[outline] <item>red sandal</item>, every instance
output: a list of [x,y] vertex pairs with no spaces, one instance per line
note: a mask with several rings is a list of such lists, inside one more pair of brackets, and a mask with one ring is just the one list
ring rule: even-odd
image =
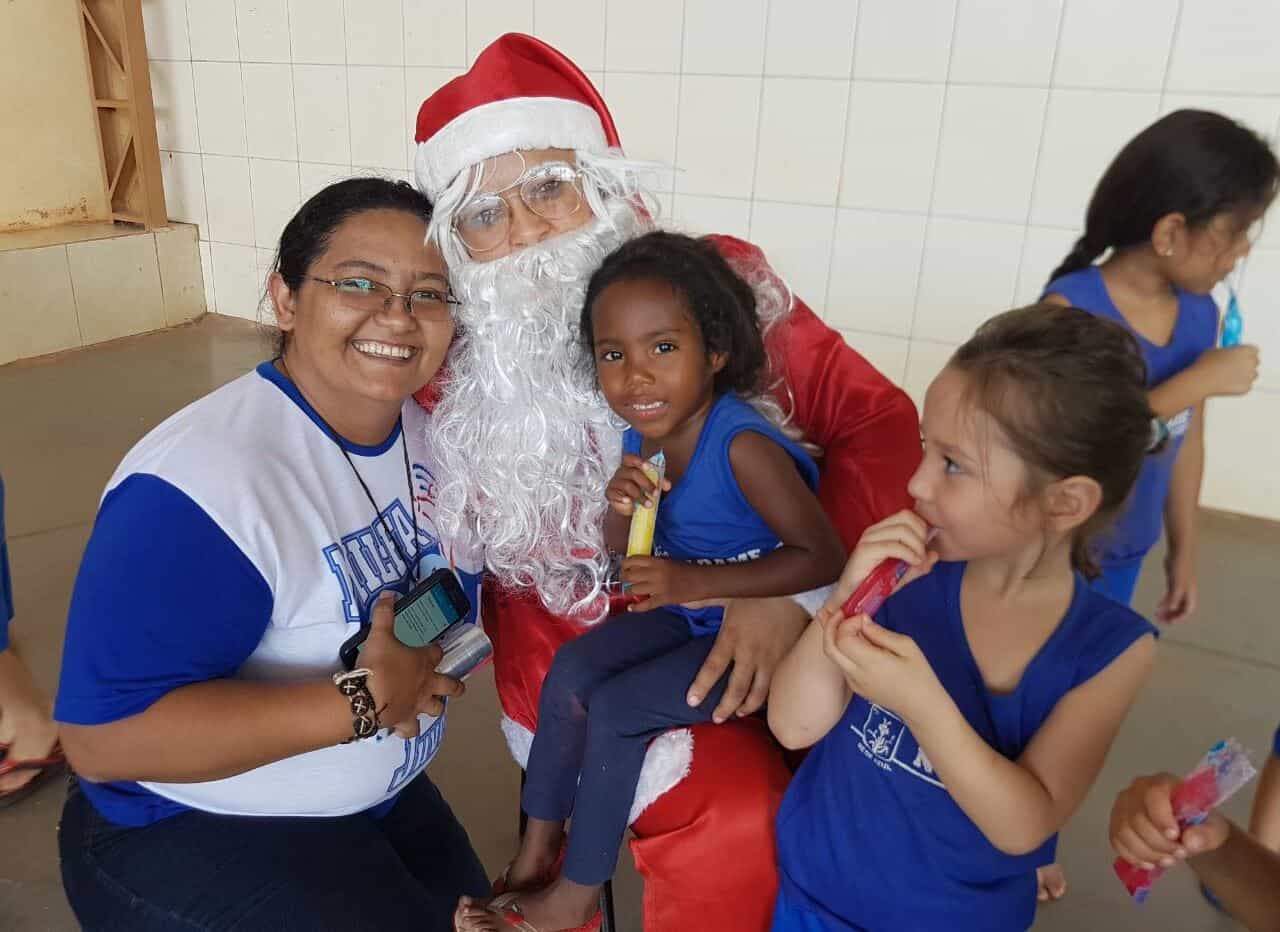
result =
[[[496,897],[485,907],[485,911],[498,917],[505,927],[522,932],[543,932],[524,919],[518,901],[521,894],[517,892],[511,892]],[[598,909],[594,916],[585,923],[572,929],[558,930],[558,932],[600,932],[603,916]]]
[[59,743],[56,741],[48,756],[40,759],[17,760],[8,756],[6,747],[4,756],[0,758],[0,777],[20,771],[32,770],[39,771],[31,780],[14,790],[0,794],[0,809],[8,808],[35,792],[39,787],[67,771],[67,762]]

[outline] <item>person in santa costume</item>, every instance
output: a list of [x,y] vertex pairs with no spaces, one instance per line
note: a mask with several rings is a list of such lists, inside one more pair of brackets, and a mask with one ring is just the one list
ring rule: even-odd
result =
[[[523,768],[536,726],[541,685],[557,648],[604,615],[611,567],[601,536],[606,486],[620,462],[622,425],[605,404],[579,340],[578,323],[589,277],[614,248],[655,228],[653,199],[644,186],[649,165],[627,159],[605,102],[581,70],[557,50],[530,36],[507,34],[482,51],[471,69],[425,99],[417,118],[416,183],[436,204],[429,234],[441,248],[462,306],[446,370],[418,399],[433,410],[431,443],[441,463],[438,507],[445,526],[468,526],[483,540],[491,585],[484,586],[484,625],[494,643],[495,675],[508,745]],[[700,725],[663,734],[649,749],[631,812],[632,853],[645,882],[644,923],[649,932],[767,929],[777,883],[772,824],[791,771],[758,715],[775,668],[809,619],[803,598],[746,600],[730,603],[713,651],[689,688],[689,702],[697,705],[728,669],[728,686],[712,717],[721,726]],[[819,498],[847,548],[875,521],[909,504],[905,483],[921,458],[917,415],[911,402],[790,291],[756,247],[730,236],[710,239],[754,291],[768,350],[773,394],[785,417],[821,450]],[[511,888],[542,884],[555,865],[544,865],[540,876],[507,876]]]

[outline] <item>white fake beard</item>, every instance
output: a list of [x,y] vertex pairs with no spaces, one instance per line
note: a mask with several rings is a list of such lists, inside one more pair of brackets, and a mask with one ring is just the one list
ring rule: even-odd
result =
[[611,251],[652,228],[625,200],[610,199],[607,216],[574,231],[492,262],[468,262],[450,271],[461,305],[458,315],[459,328],[448,357],[449,377],[432,418],[430,443],[441,467],[439,498],[440,519],[448,533],[467,527],[484,544],[487,570],[504,586],[535,589],[549,610],[593,622],[604,616],[602,592],[610,566],[602,535],[606,486],[619,461],[622,421],[611,413],[598,389],[593,365],[580,344],[579,321],[589,278]]

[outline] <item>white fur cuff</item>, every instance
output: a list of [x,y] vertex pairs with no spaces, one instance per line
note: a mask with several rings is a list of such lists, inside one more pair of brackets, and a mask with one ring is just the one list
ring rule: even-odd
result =
[[[652,741],[647,751],[627,823],[632,823],[656,800],[684,779],[691,770],[694,743],[691,731],[686,728],[666,732]],[[533,738],[531,731],[504,715],[500,724],[513,758],[522,769],[526,767]]]

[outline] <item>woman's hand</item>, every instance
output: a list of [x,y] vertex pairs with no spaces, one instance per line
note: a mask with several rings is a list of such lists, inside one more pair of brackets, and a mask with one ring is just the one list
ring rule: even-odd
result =
[[844,618],[843,605],[866,578],[882,561],[889,559],[905,560],[912,568],[895,587],[895,591],[931,571],[939,556],[928,550],[929,526],[920,516],[909,510],[903,510],[870,527],[864,532],[831,594],[814,619],[825,624]]
[[436,644],[415,648],[405,646],[394,635],[394,595],[385,591],[375,602],[371,615],[371,629],[361,652],[359,664],[373,672],[368,682],[382,725],[394,729],[401,737],[412,738],[419,733],[418,714],[438,716],[444,712],[443,698],[460,696],[466,688],[462,682],[434,672],[442,657],[442,649]]
[[841,669],[851,690],[865,699],[900,716],[910,724],[947,696],[928,660],[912,638],[883,628],[864,614],[851,619],[837,618],[815,622],[822,625],[824,652]]
[[632,593],[646,597],[641,601],[629,606],[628,611],[639,612],[648,611],[666,605],[693,602],[703,597],[705,593],[699,591],[697,585],[697,575],[699,567],[667,558],[635,556],[626,558],[622,563],[620,577]]
[[[619,467],[607,486],[606,497],[611,507],[615,513],[625,517],[632,516],[637,501],[646,507],[652,507],[657,487],[643,469],[646,459],[634,454],[624,453]],[[663,491],[669,491],[672,483],[664,478],[661,485]]]

